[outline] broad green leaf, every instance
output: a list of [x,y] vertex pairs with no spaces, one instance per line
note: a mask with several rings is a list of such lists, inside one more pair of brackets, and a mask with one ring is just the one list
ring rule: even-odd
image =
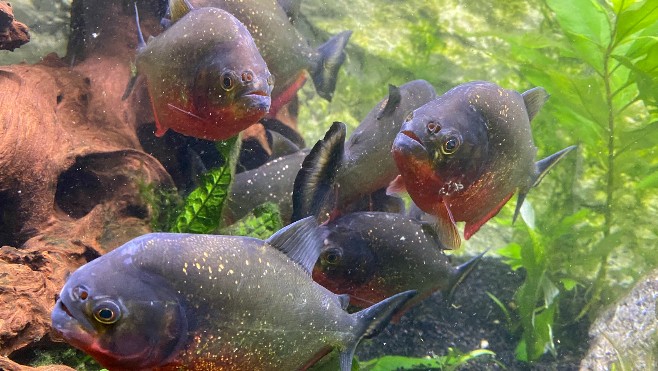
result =
[[615,38],[616,43],[620,43],[630,36],[655,23],[658,22],[658,1],[652,0],[645,0],[643,1],[639,1],[627,8],[617,15],[617,30]]
[[438,361],[430,358],[405,357],[401,356],[385,356],[383,357],[360,363],[360,371],[379,371],[402,370],[406,370],[413,369],[417,370],[422,369],[428,370],[429,369],[437,369],[443,366]]
[[612,0],[613,8],[615,12],[615,13],[619,14],[620,13],[635,3],[638,0]]
[[509,265],[512,270],[515,270],[523,266],[521,258],[521,246],[517,243],[513,242],[502,248],[496,250],[496,253],[502,256],[508,258],[503,261]]
[[548,6],[553,10],[560,25],[573,44],[573,49],[574,53],[600,73],[602,74],[603,68],[603,59],[604,51],[610,41],[610,25],[607,13],[598,3],[596,0],[581,0],[577,1],[569,0],[546,0]]
[[217,147],[224,160],[224,164],[219,168],[213,169],[202,175],[199,186],[187,197],[183,210],[172,227],[172,232],[185,233],[209,233],[217,229],[220,222],[222,209],[231,184],[238,155],[239,147],[241,142],[238,135],[226,141],[218,142]]
[[544,306],[547,307],[553,304],[555,300],[558,296],[560,292],[559,288],[545,275],[542,278],[541,283],[544,299]]
[[640,150],[658,147],[658,120],[636,130],[626,131],[621,133],[619,139],[619,145],[620,149],[615,155],[631,150]]
[[575,280],[567,278],[562,278],[560,281],[566,291],[570,291],[574,289],[579,283]]
[[255,208],[246,216],[226,228],[222,228],[220,234],[255,237],[264,240],[268,238],[273,234],[284,226],[281,217],[278,205],[269,202]]
[[637,187],[638,189],[642,189],[654,188],[658,187],[658,171],[656,171],[651,174],[645,177],[638,182]]

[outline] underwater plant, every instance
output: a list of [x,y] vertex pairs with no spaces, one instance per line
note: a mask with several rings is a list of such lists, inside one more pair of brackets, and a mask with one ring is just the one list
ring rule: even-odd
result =
[[[527,278],[515,297],[522,330],[522,337],[516,354],[520,360],[534,361],[547,351],[555,353],[554,337],[560,328],[595,312],[602,305],[613,301],[622,289],[658,263],[653,252],[655,222],[648,211],[656,207],[657,197],[648,190],[658,185],[656,156],[658,127],[657,115],[658,67],[658,3],[651,1],[614,0],[609,2],[587,1],[545,0],[542,9],[545,15],[543,31],[525,35],[501,35],[509,44],[508,63],[517,65],[521,79],[544,87],[554,93],[543,116],[553,122],[536,125],[535,132],[550,148],[568,138],[580,142],[580,156],[576,176],[563,175],[562,179],[549,181],[553,191],[525,213],[526,226],[516,225],[513,243],[498,252],[506,256],[513,268],[524,267]],[[570,303],[563,316],[559,309],[561,301]]]
[[200,185],[187,196],[183,210],[178,216],[170,231],[182,233],[210,233],[218,228],[221,216],[222,208],[227,197],[230,185],[233,179],[241,141],[239,135],[225,141],[217,141],[216,146],[224,161],[221,167],[209,170],[201,176]]
[[[335,118],[349,123],[348,116],[360,117],[374,91],[409,75],[430,81],[440,93],[455,85],[473,80],[488,80],[519,91],[540,85],[552,96],[532,124],[533,136],[541,158],[572,143],[579,143],[578,155],[568,158],[530,194],[522,211],[523,220],[512,226],[513,201],[483,229],[493,235],[504,229],[513,231],[510,244],[496,252],[505,257],[511,267],[525,272],[525,283],[519,288],[514,303],[501,303],[510,316],[514,334],[520,338],[516,358],[525,361],[535,361],[547,352],[555,353],[558,339],[561,347],[582,346],[574,333],[566,331],[594,315],[603,305],[613,302],[622,290],[658,264],[658,258],[654,252],[656,223],[653,217],[658,206],[655,190],[658,186],[658,94],[658,2],[647,0],[538,0],[523,2],[483,1],[461,2],[446,0],[371,5],[369,1],[354,0],[347,2],[337,1],[330,10],[342,20],[341,26],[355,30],[345,77],[339,82],[345,101],[339,94],[329,108],[308,94],[302,96],[309,108],[300,113],[303,134],[314,133]],[[327,5],[304,4],[315,25],[331,30],[331,21],[324,17]],[[388,24],[402,24],[400,32],[386,32]],[[463,251],[480,248],[478,240],[467,243]],[[367,20],[362,17],[363,12],[372,14]]]

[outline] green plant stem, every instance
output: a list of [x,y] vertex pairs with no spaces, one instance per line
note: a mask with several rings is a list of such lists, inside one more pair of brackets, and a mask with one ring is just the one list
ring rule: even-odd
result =
[[[610,64],[612,53],[616,45],[615,39],[619,17],[615,16],[615,20],[611,30],[610,40],[603,57],[603,79],[606,97],[606,103],[608,110],[608,132],[607,159],[608,165],[606,181],[606,200],[604,214],[604,221],[603,238],[609,237],[612,227],[612,215],[614,199],[614,179],[615,157],[615,115],[613,103],[614,94],[611,85],[612,75],[614,71],[610,69]],[[609,256],[609,252],[601,257],[599,269],[594,283],[592,287],[592,294],[590,299],[578,315],[578,319],[588,312],[592,305],[599,300],[603,286],[607,273],[607,265]]]

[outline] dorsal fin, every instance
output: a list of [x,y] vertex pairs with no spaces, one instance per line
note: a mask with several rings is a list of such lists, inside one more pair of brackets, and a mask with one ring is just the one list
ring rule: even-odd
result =
[[267,243],[285,254],[293,261],[297,263],[310,275],[316,262],[320,255],[323,244],[323,233],[316,218],[312,216],[300,220],[283,228],[266,240]]
[[175,23],[177,21],[192,10],[195,8],[190,4],[188,0],[169,0],[169,9],[171,20],[171,22]]
[[396,85],[389,84],[389,91],[387,99],[385,106],[381,109],[376,118],[378,120],[384,117],[392,115],[398,107],[401,101],[401,95],[400,90]]
[[322,140],[318,141],[304,160],[301,168],[295,178],[292,197],[293,209],[291,220],[295,221],[310,215],[319,216],[320,211],[326,206],[326,202],[334,187],[334,180],[337,172],[342,164],[346,131],[345,123],[334,122]]
[[529,121],[533,121],[532,120],[543,106],[550,96],[543,87],[535,87],[523,93],[522,94],[526,108],[529,119]]

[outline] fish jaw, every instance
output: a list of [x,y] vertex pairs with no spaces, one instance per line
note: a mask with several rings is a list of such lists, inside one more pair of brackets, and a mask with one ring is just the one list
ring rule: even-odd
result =
[[428,153],[424,145],[412,131],[402,130],[396,137],[392,149],[393,157],[408,192],[418,207],[425,212],[435,214],[433,211],[436,204],[441,202],[442,198],[439,192],[442,187],[443,183],[433,170],[431,161]]
[[394,154],[398,153],[402,154],[406,157],[414,157],[417,159],[425,159],[429,160],[428,153],[426,148],[418,136],[412,130],[401,130],[396,136],[395,141],[394,139],[392,150]]
[[70,344],[80,349],[85,350],[88,346],[94,342],[94,329],[90,322],[86,320],[83,316],[76,316],[76,312],[74,308],[69,309],[70,306],[66,306],[61,298],[57,300],[51,315],[51,320],[52,326],[56,332],[60,335]]

